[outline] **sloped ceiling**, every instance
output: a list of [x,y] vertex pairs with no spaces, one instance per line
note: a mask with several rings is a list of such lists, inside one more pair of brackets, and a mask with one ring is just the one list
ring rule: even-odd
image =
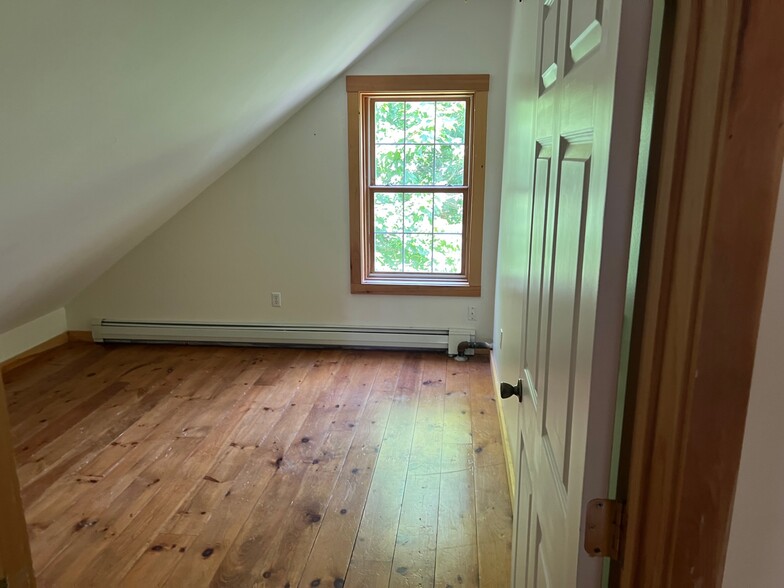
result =
[[0,333],[64,304],[253,148],[375,42],[422,6],[427,0],[123,0],[12,0],[0,6]]

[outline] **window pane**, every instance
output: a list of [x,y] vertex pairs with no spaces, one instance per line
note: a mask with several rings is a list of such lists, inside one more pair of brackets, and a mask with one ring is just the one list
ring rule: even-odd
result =
[[375,157],[375,180],[377,185],[400,185],[403,180],[403,157],[404,155],[403,146],[377,146]]
[[374,271],[385,272],[399,272],[403,271],[402,255],[403,251],[403,239],[401,234],[375,234],[374,255],[375,260],[374,267]]
[[439,101],[437,104],[436,132],[437,130],[436,143],[456,143],[461,144],[465,143],[465,134],[466,102],[462,101]]
[[463,145],[440,145],[436,147],[436,173],[435,184],[442,185],[463,185],[464,181],[465,149]]
[[433,184],[434,156],[435,147],[431,145],[427,146],[423,145],[405,145],[405,185],[429,185]]
[[462,255],[461,257],[462,239],[462,235],[435,235],[433,243],[433,273],[459,273],[461,269]]
[[432,255],[433,235],[406,234],[405,239],[404,250],[405,254],[404,263],[404,272],[432,272]]
[[405,123],[405,102],[375,102],[375,127],[376,143],[391,143],[398,144],[403,143],[404,139]]
[[376,193],[374,196],[373,214],[374,218],[374,230],[377,232],[390,233],[399,233],[403,231],[403,194],[387,193]]
[[404,232],[409,233],[432,233],[433,221],[433,193],[414,193],[405,195],[404,217]]
[[434,232],[439,233],[454,233],[461,234],[463,229],[463,194],[435,194],[434,201]]
[[406,122],[405,126],[406,130],[405,142],[408,144],[433,144],[435,141],[435,102],[406,102]]

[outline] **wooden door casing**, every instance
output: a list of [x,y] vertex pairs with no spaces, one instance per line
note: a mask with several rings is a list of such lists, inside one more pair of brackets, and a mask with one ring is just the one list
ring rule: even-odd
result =
[[24,513],[20,494],[12,441],[10,433],[10,423],[2,378],[0,375],[0,521],[2,521],[2,532],[0,532],[0,581],[5,579],[10,586],[35,586],[35,582]]
[[663,37],[670,42],[662,57],[662,86],[656,110],[660,128],[658,156],[650,162],[657,173],[657,184],[652,186],[646,267],[640,283],[640,326],[634,338],[640,344],[629,385],[635,387],[635,404],[629,408],[624,441],[627,464],[621,469],[619,494],[627,502],[627,525],[621,561],[616,564],[610,585],[649,587],[690,585],[721,586],[756,346],[784,148],[782,109],[784,99],[784,57],[779,40],[784,4],[776,0],[712,3],[684,0],[675,8],[668,2]]

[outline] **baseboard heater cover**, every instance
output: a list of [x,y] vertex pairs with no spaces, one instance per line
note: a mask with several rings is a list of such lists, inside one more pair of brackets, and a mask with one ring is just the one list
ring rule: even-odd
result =
[[121,342],[241,345],[321,346],[420,349],[444,349],[451,355],[456,355],[458,343],[474,339],[475,333],[474,329],[454,328],[427,328],[270,324],[127,321],[97,319],[92,322],[92,335],[96,342],[117,343]]

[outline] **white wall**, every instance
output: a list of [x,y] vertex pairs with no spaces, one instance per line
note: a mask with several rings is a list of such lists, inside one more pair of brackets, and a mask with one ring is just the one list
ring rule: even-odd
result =
[[0,363],[67,331],[66,314],[64,307],[4,333],[0,334]]
[[[491,77],[488,130],[482,298],[350,295],[349,255],[346,101],[344,78],[340,77],[211,187],[66,306],[71,329],[88,329],[91,318],[195,320],[456,327],[475,327],[480,338],[492,338],[495,267],[506,85],[506,70],[511,2],[507,0],[433,0],[349,70],[349,74],[440,73],[489,73]],[[270,291],[282,292],[283,308],[271,308]],[[478,322],[467,321],[467,305],[478,305]]]
[[88,1],[37,0],[0,2],[0,333],[64,305],[225,172],[383,36],[424,4],[426,0],[230,0],[178,0]]
[[727,588],[776,588],[784,584],[784,429],[782,422],[784,409],[784,177],[780,191],[755,360],[741,460],[733,511],[723,585]]

